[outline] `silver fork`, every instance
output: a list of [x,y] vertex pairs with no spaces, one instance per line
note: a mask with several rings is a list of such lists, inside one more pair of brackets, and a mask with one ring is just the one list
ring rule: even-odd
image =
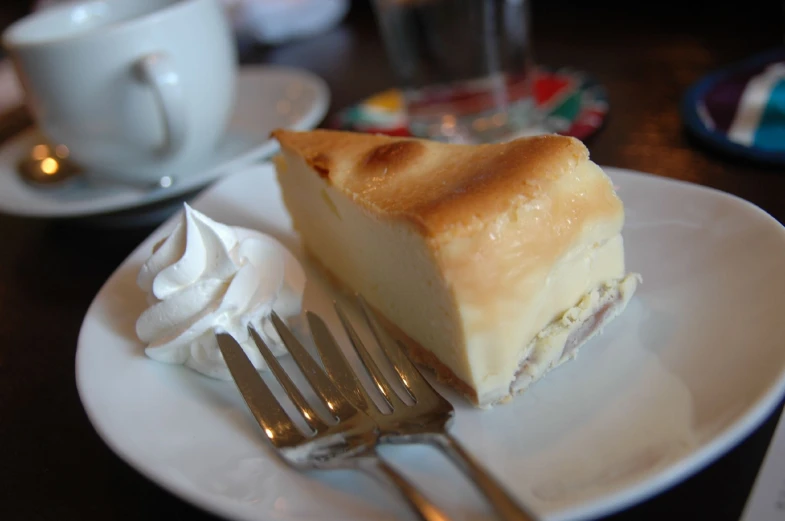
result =
[[479,464],[448,431],[454,417],[454,407],[434,389],[409,359],[400,345],[393,343],[376,320],[373,312],[363,298],[358,295],[357,299],[365,319],[382,351],[389,361],[407,393],[414,403],[410,405],[404,402],[393,389],[369,353],[340,304],[335,303],[335,308],[346,332],[363,365],[370,375],[375,385],[392,411],[384,414],[368,394],[322,319],[311,312],[306,313],[314,340],[328,374],[341,392],[360,410],[366,413],[379,426],[379,442],[392,444],[427,443],[439,448],[458,466],[483,494],[501,519],[505,521],[535,521],[535,516],[522,507],[500,483]]
[[235,383],[254,417],[269,441],[284,461],[298,470],[319,469],[352,469],[364,472],[383,484],[393,486],[407,502],[421,521],[449,521],[448,517],[424,496],[404,477],[376,454],[378,431],[375,423],[365,414],[357,409],[339,392],[319,366],[279,318],[275,316],[274,325],[295,362],[326,409],[332,413],[335,423],[327,424],[311,406],[280,364],[257,332],[249,327],[249,332],[272,372],[312,432],[307,434],[302,432],[280,404],[234,338],[224,332],[217,335],[218,344]]

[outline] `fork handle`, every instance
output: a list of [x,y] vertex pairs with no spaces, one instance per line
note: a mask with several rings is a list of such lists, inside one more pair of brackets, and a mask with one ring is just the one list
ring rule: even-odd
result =
[[452,436],[448,433],[430,435],[427,440],[438,448],[456,464],[477,487],[486,498],[499,517],[504,521],[536,521],[536,516],[524,509],[496,479],[488,473],[482,465]]
[[358,468],[379,482],[384,485],[392,485],[415,513],[420,521],[451,521],[448,516],[422,494],[401,474],[380,457],[376,456],[356,460]]

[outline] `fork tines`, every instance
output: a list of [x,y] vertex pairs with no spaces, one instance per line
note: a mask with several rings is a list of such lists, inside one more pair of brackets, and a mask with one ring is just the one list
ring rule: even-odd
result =
[[[311,405],[271,351],[264,339],[257,331],[249,327],[249,333],[273,375],[312,432],[307,435],[301,433],[252,364],[237,341],[227,333],[217,334],[218,343],[228,367],[254,417],[261,424],[266,435],[278,447],[296,445],[308,438],[326,432],[331,427]],[[357,413],[336,388],[321,368],[276,313],[271,316],[272,323],[295,363],[322,404],[338,423],[351,417]]]

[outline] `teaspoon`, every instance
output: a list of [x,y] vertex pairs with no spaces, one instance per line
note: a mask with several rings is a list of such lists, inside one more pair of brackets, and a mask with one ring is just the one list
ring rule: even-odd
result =
[[[17,164],[18,173],[23,179],[35,185],[48,186],[58,185],[67,180],[78,176],[83,173],[83,169],[73,161],[69,159],[70,153],[66,145],[60,144],[53,147],[43,142],[32,147],[29,154],[19,160]],[[141,186],[146,189],[170,188],[175,180],[169,176],[163,176],[152,183],[147,183]],[[133,184],[135,188],[140,188],[139,184]]]

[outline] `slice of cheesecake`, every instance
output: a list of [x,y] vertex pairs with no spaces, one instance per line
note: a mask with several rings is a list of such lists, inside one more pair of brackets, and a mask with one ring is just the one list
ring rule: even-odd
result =
[[505,401],[575,354],[578,347],[622,311],[635,290],[639,277],[625,272],[622,232],[624,209],[606,174],[588,158],[588,151],[579,140],[553,135],[519,139],[508,143],[471,146],[334,131],[295,132],[279,130],[273,133],[283,151],[276,159],[278,179],[286,205],[307,251],[341,284],[363,295],[407,346],[415,360],[434,369],[437,375],[481,407]]

